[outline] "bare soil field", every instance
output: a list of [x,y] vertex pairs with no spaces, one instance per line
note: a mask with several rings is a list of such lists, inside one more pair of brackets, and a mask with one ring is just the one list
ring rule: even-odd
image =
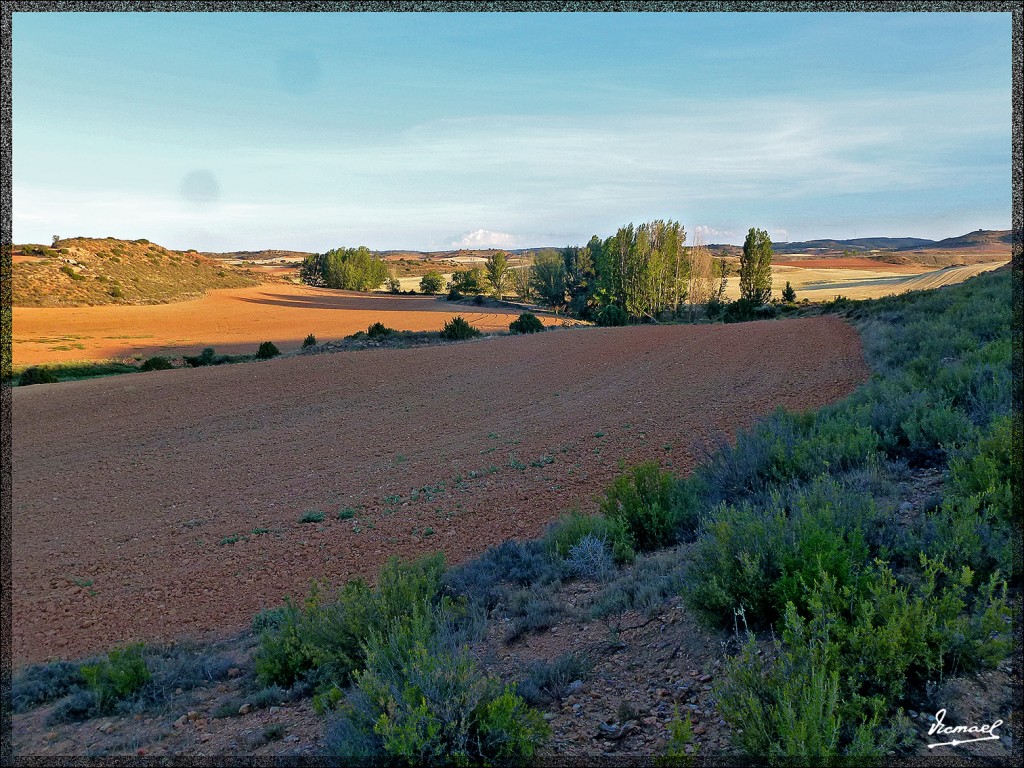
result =
[[[808,299],[813,302],[829,301],[840,295],[850,299],[869,299],[916,290],[929,289],[962,282],[977,274],[996,269],[1006,264],[1008,260],[988,262],[924,271],[917,265],[895,265],[876,262],[870,267],[850,268],[833,266],[838,260],[828,259],[825,267],[808,267],[809,261],[772,264],[773,297],[779,297],[788,280],[796,291],[798,300]],[[739,277],[734,274],[727,281],[726,298],[732,300],[739,298]]]
[[389,555],[411,557],[440,549],[456,563],[510,537],[537,538],[547,523],[573,506],[595,511],[595,497],[624,466],[653,458],[681,474],[693,466],[707,442],[728,438],[777,406],[810,409],[843,397],[869,376],[855,329],[832,316],[730,325],[596,328],[488,338],[450,346],[294,357],[241,365],[169,371],[13,389],[12,464],[12,660],[15,665],[55,657],[74,658],[127,641],[219,637],[247,626],[255,612],[306,592],[311,578],[337,583],[356,576],[372,576]]
[[[363,329],[378,321],[397,330],[440,330],[451,317],[459,315],[485,332],[507,330],[520,311],[503,307],[478,309],[449,303],[432,296],[398,296],[337,291],[281,282],[243,288],[212,291],[193,301],[154,305],[117,305],[61,308],[13,307],[12,334],[12,361],[14,366],[78,360],[96,360],[139,356],[195,354],[208,345],[225,354],[252,354],[263,341],[272,340],[282,352],[298,349],[306,336],[312,332],[320,341],[336,340]],[[547,325],[563,322],[549,313],[537,313]]]

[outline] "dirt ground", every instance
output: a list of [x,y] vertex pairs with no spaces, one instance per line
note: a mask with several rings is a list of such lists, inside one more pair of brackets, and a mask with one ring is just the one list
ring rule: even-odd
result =
[[[128,641],[220,636],[247,626],[255,612],[306,591],[311,578],[337,583],[358,575],[372,576],[389,555],[412,556],[441,549],[456,563],[506,538],[536,538],[550,521],[575,505],[593,511],[596,496],[624,466],[651,459],[684,473],[701,457],[701,445],[732,435],[776,407],[811,409],[845,396],[869,375],[855,330],[834,316],[730,325],[565,329],[529,336],[492,337],[443,347],[379,350],[291,358],[231,366],[176,370],[13,389],[12,658],[14,665],[57,657],[74,658]],[[321,522],[299,522],[307,513],[323,513]]]
[[[1006,264],[1007,260],[989,262],[925,271],[916,265],[899,265],[879,264],[855,269],[835,266],[835,262],[855,260],[823,259],[827,267],[808,267],[809,261],[772,264],[773,297],[779,298],[788,280],[797,293],[797,301],[807,299],[813,302],[828,301],[840,295],[850,299],[869,299],[916,290],[930,289],[962,282],[976,274],[996,269]],[[726,298],[733,300],[740,297],[739,278],[735,274],[727,280]]]
[[[450,318],[458,314],[483,331],[505,330],[521,311],[503,307],[482,309],[449,303],[432,296],[398,296],[337,291],[275,281],[254,287],[212,291],[198,300],[154,305],[72,307],[54,308],[14,307],[12,325],[12,361],[15,366],[79,360],[93,360],[139,356],[196,354],[209,345],[221,354],[252,354],[262,341],[272,340],[283,353],[297,349],[310,332],[320,341],[338,340],[379,321],[397,330],[440,330]],[[549,313],[537,313],[547,325],[563,321]]]

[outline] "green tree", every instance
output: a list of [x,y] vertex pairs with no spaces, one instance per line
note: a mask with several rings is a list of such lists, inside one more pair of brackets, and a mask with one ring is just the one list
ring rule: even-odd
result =
[[536,292],[542,301],[553,307],[563,306],[565,302],[565,267],[561,254],[551,251],[541,251],[534,256],[533,277],[533,285]]
[[458,270],[452,273],[451,287],[463,294],[481,294],[484,290],[484,273],[478,266],[467,270]]
[[421,278],[420,284],[420,288],[422,292],[430,294],[435,294],[440,292],[444,286],[444,278],[438,271],[430,271]]
[[769,301],[772,292],[771,261],[773,254],[771,241],[766,231],[750,227],[743,247],[739,271],[741,297],[757,304],[763,304]]
[[345,290],[370,291],[378,288],[388,277],[388,269],[383,261],[375,257],[367,247],[361,246],[357,248],[343,248],[333,249],[323,254],[316,254],[306,257],[300,269],[300,278],[307,284]]
[[795,289],[791,285],[788,280],[782,293],[782,300],[787,303],[794,303],[797,297]]
[[488,280],[491,286],[492,293],[499,301],[503,299],[508,290],[511,277],[507,254],[500,250],[487,258],[485,268]]

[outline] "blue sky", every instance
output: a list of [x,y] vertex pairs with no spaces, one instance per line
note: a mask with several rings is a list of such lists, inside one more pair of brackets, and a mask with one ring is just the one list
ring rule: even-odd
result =
[[427,250],[577,244],[631,222],[672,217],[706,242],[741,242],[748,227],[766,228],[774,241],[875,236],[948,237],[976,229],[1007,229],[1011,219],[1011,14],[803,14],[299,14],[15,13],[13,31],[13,221],[15,242],[49,242],[52,235],[145,238],[169,247],[217,251],[274,248],[320,251],[343,245]]

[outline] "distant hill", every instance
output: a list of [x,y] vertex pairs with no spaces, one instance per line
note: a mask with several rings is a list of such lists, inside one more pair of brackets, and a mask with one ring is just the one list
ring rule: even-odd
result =
[[867,252],[874,250],[894,250],[906,248],[917,248],[931,245],[934,241],[926,239],[909,237],[903,238],[875,237],[877,238],[858,238],[842,240],[824,239],[794,242],[781,242],[772,244],[773,252],[781,254],[786,254],[812,252],[829,252],[844,251]]
[[201,255],[217,260],[261,261],[272,261],[277,260],[298,261],[313,254],[309,252],[300,252],[288,250],[267,249],[259,251],[214,252],[203,252]]
[[[1009,252],[1009,248],[1012,244],[1013,236],[1012,230],[998,231],[979,230],[964,235],[931,242],[927,245],[927,250],[974,249],[989,249]],[[907,245],[896,250],[918,250],[920,246]]]
[[16,306],[76,306],[118,304],[159,304],[196,298],[211,289],[241,287],[258,284],[264,281],[254,273],[219,263],[195,251],[172,251],[145,240],[128,241],[111,238],[71,238],[57,241],[51,247],[39,245],[12,245],[12,304]]

